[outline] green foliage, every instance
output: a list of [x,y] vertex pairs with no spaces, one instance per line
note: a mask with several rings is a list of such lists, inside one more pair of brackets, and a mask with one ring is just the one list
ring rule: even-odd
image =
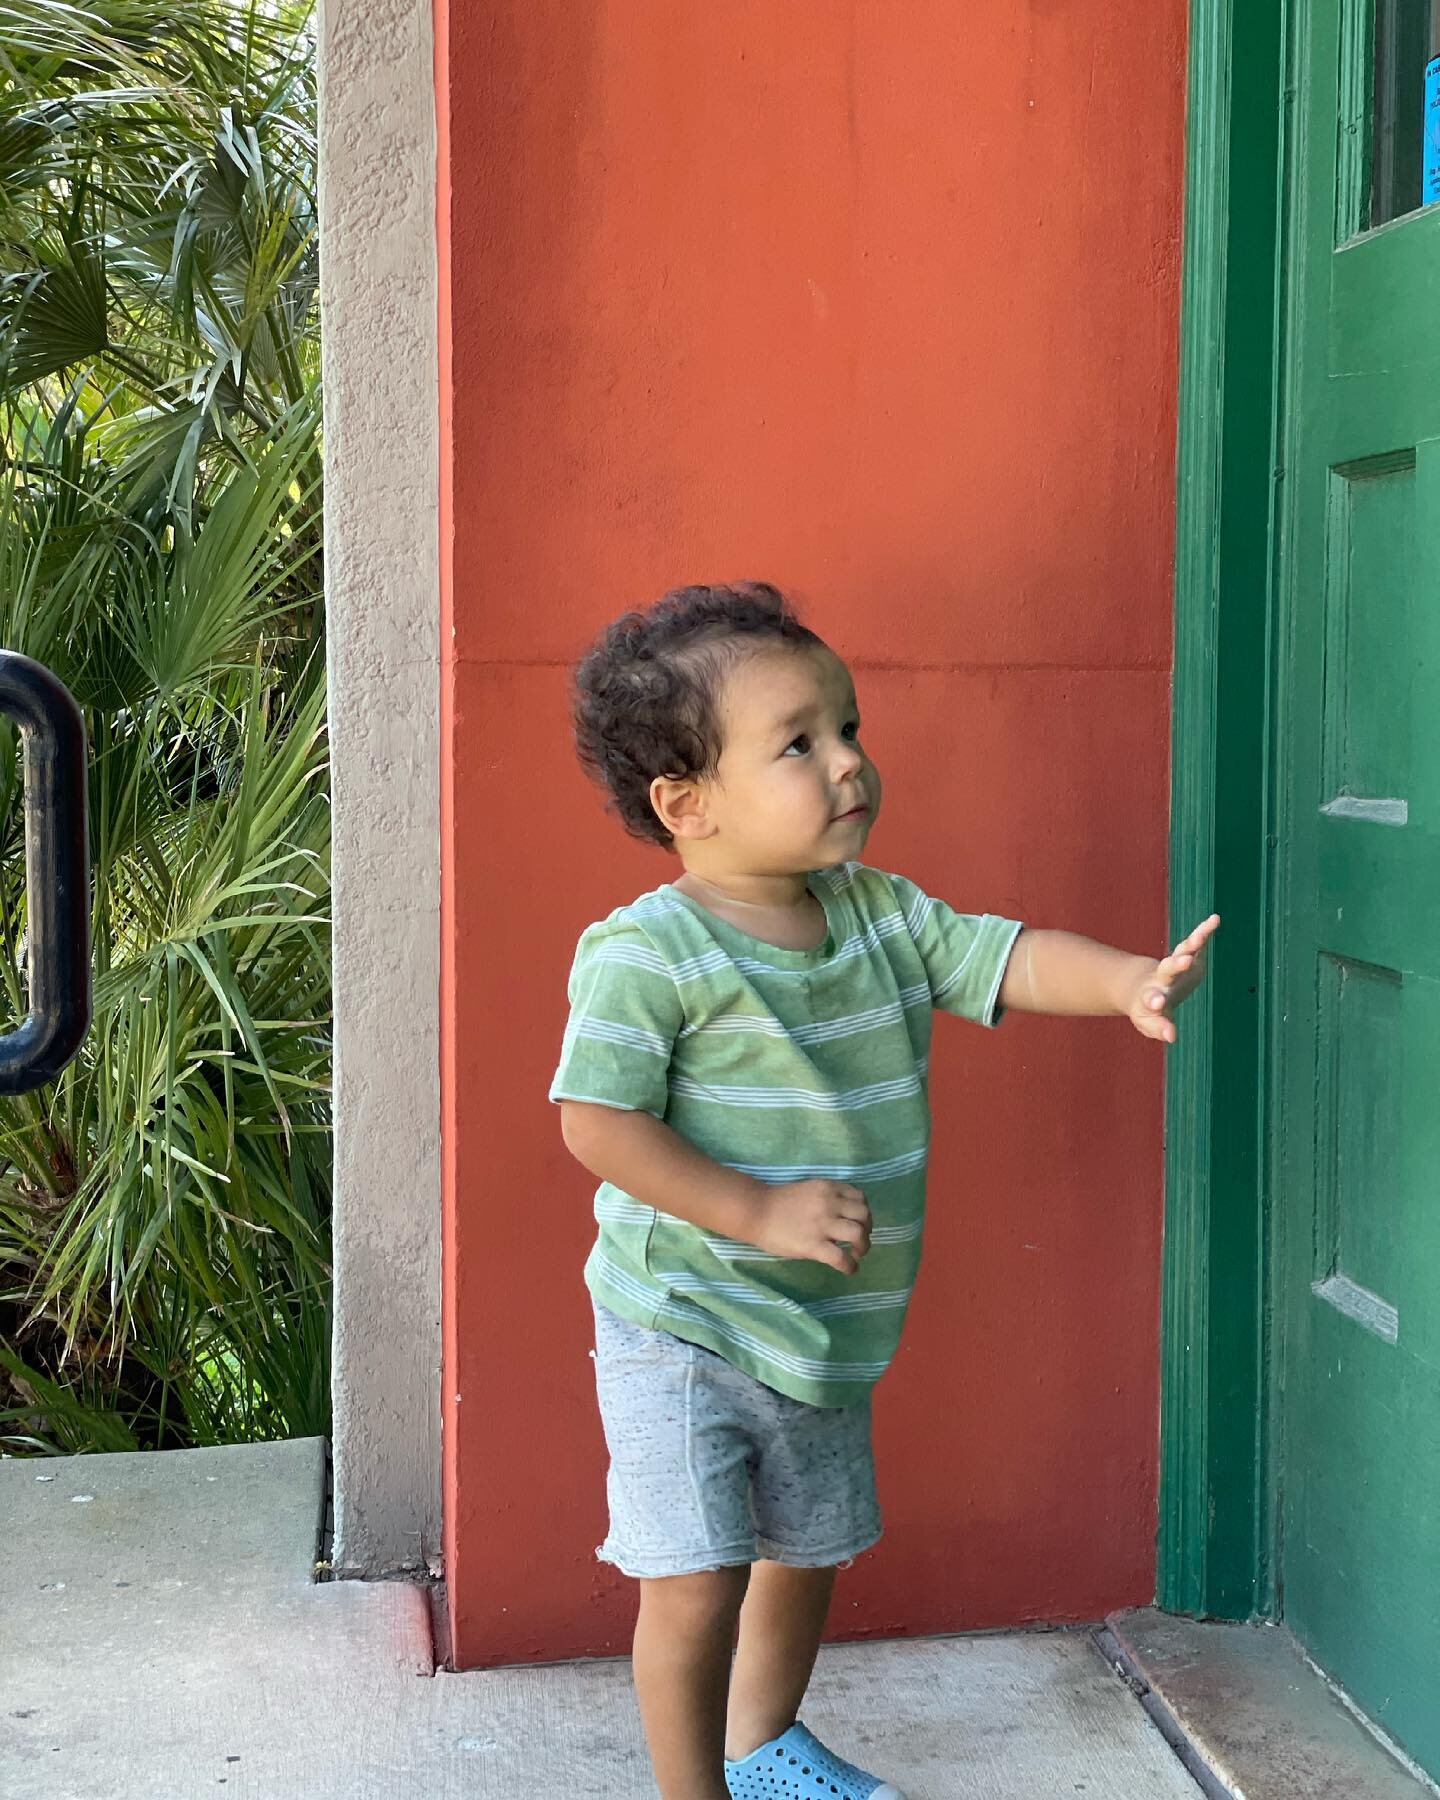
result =
[[[0,1101],[0,1444],[20,1453],[169,1446],[327,1431],[329,1414],[330,990],[314,110],[309,5],[157,0],[0,0],[0,641],[54,667],[83,707],[89,736],[96,985],[93,1027],[75,1064],[40,1093]],[[0,770],[0,1026],[23,1015],[24,841],[18,763],[7,735]]]

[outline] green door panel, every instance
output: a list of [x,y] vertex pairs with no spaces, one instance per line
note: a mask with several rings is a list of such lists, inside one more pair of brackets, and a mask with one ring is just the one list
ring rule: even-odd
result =
[[[1374,145],[1376,80],[1376,0],[1310,0],[1299,6],[1293,50],[1297,111],[1291,170],[1282,594],[1287,626],[1276,743],[1282,798],[1283,914],[1279,971],[1278,1212],[1280,1599],[1286,1621],[1320,1664],[1425,1768],[1440,1775],[1440,207],[1368,229]],[[1410,8],[1401,22],[1419,44],[1434,23]]]
[[[1374,384],[1378,395],[1394,401],[1403,385],[1388,378],[1398,372],[1433,362],[1435,326],[1440,311],[1440,212],[1428,208],[1349,242],[1332,256],[1334,307],[1330,315],[1331,374],[1340,385],[1336,397],[1365,406],[1364,392],[1348,393],[1354,378]],[[1428,331],[1414,328],[1427,317],[1431,323]],[[1407,305],[1396,308],[1394,300],[1403,293]]]

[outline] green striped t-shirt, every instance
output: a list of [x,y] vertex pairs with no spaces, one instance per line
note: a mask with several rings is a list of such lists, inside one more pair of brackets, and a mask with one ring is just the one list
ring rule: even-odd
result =
[[693,1225],[602,1182],[594,1199],[599,1231],[584,1274],[596,1299],[627,1320],[706,1346],[772,1388],[815,1405],[847,1405],[864,1398],[894,1356],[920,1259],[930,1125],[926,1078],[934,1007],[994,1026],[1003,971],[1021,923],[1001,916],[959,914],[906,879],[851,861],[813,872],[808,881],[828,917],[828,938],[815,950],[784,949],[751,937],[666,882],[584,930],[567,985],[571,1009],[550,1097],[651,1112],[715,1161],[774,1184],[822,1176],[853,1183],[865,1193],[873,1218],[872,1247],[853,1277],[812,1260],[785,1259]]

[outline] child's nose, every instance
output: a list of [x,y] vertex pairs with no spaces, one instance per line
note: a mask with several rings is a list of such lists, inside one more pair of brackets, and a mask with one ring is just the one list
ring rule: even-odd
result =
[[835,767],[840,774],[852,774],[864,766],[865,756],[857,744],[842,740],[837,749]]

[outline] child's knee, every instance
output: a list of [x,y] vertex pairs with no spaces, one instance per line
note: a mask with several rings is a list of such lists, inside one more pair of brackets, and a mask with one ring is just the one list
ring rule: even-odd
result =
[[738,1565],[663,1577],[645,1578],[640,1581],[642,1611],[651,1616],[662,1616],[671,1628],[701,1632],[735,1626],[750,1578],[750,1565]]

